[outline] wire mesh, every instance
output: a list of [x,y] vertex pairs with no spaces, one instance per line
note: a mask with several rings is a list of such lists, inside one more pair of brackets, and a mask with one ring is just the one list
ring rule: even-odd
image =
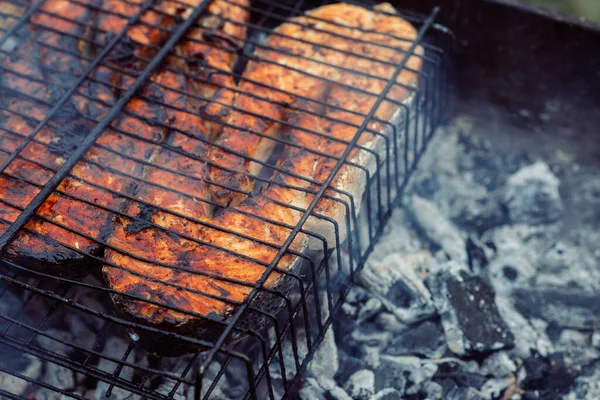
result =
[[[10,0],[0,6],[0,209],[2,265],[0,273],[0,346],[0,395],[21,400],[46,392],[79,399],[103,395],[116,398],[291,398],[356,275],[364,264],[437,126],[443,122],[449,99],[448,54],[440,44],[452,36],[435,22],[437,10],[426,16],[403,11],[399,14],[417,28],[414,38],[382,34],[396,46],[358,37],[331,33],[332,43],[315,42],[272,29],[323,3],[222,0],[223,7],[250,16],[240,20],[201,0],[42,0],[34,3]],[[309,96],[276,87],[245,72],[252,63],[280,68],[345,93],[347,98],[368,98],[369,110],[359,112],[329,98]],[[234,150],[210,131],[242,130],[273,149],[271,159]],[[277,54],[380,84],[376,92],[275,61],[268,54]],[[229,99],[228,92],[261,105],[286,108],[286,116],[271,116],[262,109],[249,109]],[[267,34],[320,50],[308,55],[264,41]],[[350,127],[353,136],[345,139],[301,122],[312,118],[330,126]],[[213,177],[207,171],[219,171],[254,182],[251,192]],[[299,163],[310,156],[327,167],[320,177],[299,172]],[[263,125],[244,126],[229,114],[261,119],[288,134],[272,135]],[[254,168],[234,169],[210,156],[209,151],[222,151]],[[338,184],[340,176],[353,170],[365,186],[355,191]],[[210,190],[248,199],[225,208],[216,198],[204,195]],[[317,33],[337,24],[314,17],[299,29]],[[194,268],[193,249],[207,259],[221,260],[221,268]],[[336,45],[336,39],[378,50],[369,56]],[[388,68],[386,75],[357,67],[362,61]],[[394,118],[380,118],[381,105],[396,107]],[[211,63],[210,53],[236,61],[234,65]],[[417,76],[417,85],[406,84],[397,78],[408,72]],[[337,53],[344,62],[332,63],[318,51]],[[294,203],[285,195],[301,193],[307,201]],[[130,290],[122,281],[158,290]],[[296,101],[282,104],[272,99],[288,95]],[[211,106],[222,109],[226,117],[207,111]],[[411,67],[412,58],[420,59],[420,69]],[[392,95],[404,90],[404,102]],[[330,213],[321,204],[327,204],[338,213]],[[303,134],[313,142],[297,141]]]

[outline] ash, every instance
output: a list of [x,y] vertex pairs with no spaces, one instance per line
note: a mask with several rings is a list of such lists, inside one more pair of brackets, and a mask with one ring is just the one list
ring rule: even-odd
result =
[[381,238],[360,274],[333,326],[335,340],[325,341],[320,350],[323,354],[312,362],[299,395],[302,400],[322,399],[353,400],[427,399],[464,400],[469,399],[534,399],[595,400],[600,398],[600,252],[598,246],[600,218],[600,169],[582,167],[563,157],[536,157],[533,152],[508,147],[505,151],[494,147],[466,120],[458,118],[451,126],[437,132],[409,188],[402,207],[395,210]]
[[[395,210],[374,250],[354,284],[292,398],[304,400],[428,400],[524,399],[600,400],[600,250],[600,168],[579,166],[562,150],[554,157],[537,157],[534,151],[491,145],[463,118],[435,135],[409,187],[402,207]],[[118,377],[121,387],[112,387],[106,378],[96,379],[0,343],[0,389],[21,396],[43,400],[70,398],[142,400],[129,388],[145,389],[176,400],[194,399],[193,386],[159,376],[151,371],[168,371],[189,381],[195,376],[200,359],[196,356],[157,359],[147,354],[123,328],[76,310],[57,310],[49,319],[43,316],[56,305],[42,296],[31,297],[25,293],[6,291],[0,299],[0,315],[20,315],[20,320],[52,336],[37,335],[3,318],[0,326],[9,336],[26,340],[45,350],[74,359],[109,376]],[[210,365],[203,382],[203,393],[216,381],[210,399],[232,400],[242,398],[248,390],[244,365],[219,359]],[[275,399],[283,397],[283,378],[279,365],[283,361],[288,379],[295,375],[293,346],[284,341],[282,359],[277,354],[269,365]],[[96,311],[110,312],[110,302],[97,293],[73,286],[68,296]],[[307,355],[306,341],[316,333],[304,331],[301,315],[296,321],[299,359]],[[242,343],[234,349],[261,361],[260,348]],[[271,328],[260,334],[270,346],[275,342],[275,332]],[[325,290],[320,295],[322,319],[328,318]],[[271,398],[262,386],[258,399]],[[333,256],[331,270],[337,270]]]

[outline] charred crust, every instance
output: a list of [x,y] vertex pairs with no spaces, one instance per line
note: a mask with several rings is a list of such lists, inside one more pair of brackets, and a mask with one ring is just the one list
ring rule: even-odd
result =
[[[20,233],[10,246],[6,249],[6,259],[30,270],[69,279],[82,278],[101,268],[101,264],[93,258],[70,249],[57,243],[52,243],[48,240],[40,236],[34,239],[36,243],[32,246],[31,239],[24,245],[20,239],[24,236]],[[103,249],[99,246],[94,246],[85,250],[87,253],[93,256],[101,256]]]
[[137,216],[138,219],[132,220],[127,224],[125,226],[125,231],[130,234],[136,234],[145,229],[152,227],[152,223],[153,217],[156,213],[157,209],[149,205],[140,203],[139,206],[140,210]]
[[[158,323],[155,314],[149,318],[139,318],[138,309],[150,306],[142,300],[134,300],[129,297],[115,294],[111,296],[118,314],[122,318],[142,326],[154,328],[161,331],[174,333],[186,337],[214,343],[218,340],[223,333],[231,316],[236,312],[237,308],[233,307],[225,314],[210,313],[205,318],[189,315],[185,321],[164,318]],[[224,346],[231,346],[248,335],[241,331],[255,332],[265,327],[271,320],[267,314],[275,316],[284,304],[283,299],[260,290],[252,304],[253,308],[262,310],[263,314],[249,310],[244,313],[236,325],[236,328],[226,341]],[[133,330],[139,337],[139,344],[152,355],[160,357],[178,357],[188,354],[210,350],[211,347],[204,346],[164,334],[146,331],[142,328]],[[270,288],[276,292],[287,294],[294,285],[293,280],[287,279],[279,279]],[[147,294],[144,288],[139,287],[127,291],[133,296],[144,298]],[[170,304],[170,298],[152,299],[177,308],[177,304]],[[168,310],[159,308],[158,313],[166,312]]]

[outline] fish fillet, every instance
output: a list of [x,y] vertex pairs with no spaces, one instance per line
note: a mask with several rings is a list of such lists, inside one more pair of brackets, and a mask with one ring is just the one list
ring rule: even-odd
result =
[[[346,4],[335,4],[320,8],[282,24],[265,42],[273,50],[260,50],[245,72],[233,103],[240,111],[226,112],[225,121],[239,128],[224,127],[215,141],[221,148],[208,149],[203,145],[188,150],[197,156],[183,167],[193,177],[181,186],[176,179],[159,176],[151,179],[162,187],[149,191],[144,204],[133,204],[139,218],[119,220],[110,242],[122,251],[107,251],[107,259],[123,268],[103,267],[109,286],[124,295],[114,297],[120,313],[144,325],[213,342],[223,331],[229,318],[246,299],[298,222],[320,182],[326,178],[370,109],[416,36],[415,28],[399,17]],[[295,269],[309,242],[307,235],[300,233],[269,276],[252,305],[266,313],[275,311],[281,304],[280,298],[269,294],[265,290],[285,293],[294,282],[286,273]],[[288,143],[277,165],[282,171],[275,172],[265,190],[251,196],[224,189],[228,187],[251,193],[253,166],[246,159],[224,149],[265,160],[273,141],[256,135],[252,131],[284,139]],[[202,348],[191,343],[173,342],[140,331],[141,341],[154,353],[176,355]],[[335,179],[333,186],[361,194],[364,189],[362,170],[345,165]],[[239,322],[230,339],[234,341],[270,321],[266,315],[250,310]],[[335,200],[322,200],[317,207],[320,213],[338,219],[343,211]],[[383,121],[392,119],[400,106],[387,100],[376,112]],[[387,96],[398,102],[409,101],[410,91],[398,85]],[[228,207],[213,216],[204,208],[210,196]],[[400,84],[416,85],[417,75],[405,70],[398,78]],[[376,146],[376,135],[365,131],[358,142],[365,146]],[[368,159],[361,150],[353,150],[349,159],[364,166]],[[349,66],[373,76],[367,77],[343,70],[338,66]],[[416,70],[420,69],[420,58],[411,56],[407,64]],[[384,124],[369,122],[369,131],[384,132]],[[312,219],[312,228],[328,234],[321,221]],[[323,43],[356,54],[350,55],[321,47]],[[211,180],[209,190],[200,183],[206,172]],[[318,77],[327,77],[339,83],[325,83]],[[264,85],[288,91],[291,95],[268,88]],[[326,100],[328,107],[311,100]],[[207,156],[209,160],[209,172],[203,162]],[[334,64],[329,67],[312,59]],[[259,100],[246,92],[266,98]]]
[[[119,210],[124,202],[122,197],[103,188],[119,192],[129,190],[133,182],[109,171],[107,167],[133,177],[140,176],[145,170],[143,165],[122,155],[144,159],[149,156],[147,143],[137,139],[164,140],[166,129],[147,122],[166,117],[163,107],[155,103],[135,97],[126,105],[126,112],[119,116],[73,169],[70,174],[38,209],[37,214],[15,238],[6,250],[6,258],[43,271],[65,276],[80,276],[90,272],[91,256],[101,256],[104,242],[115,214],[102,207]],[[102,47],[124,28],[129,17],[139,11],[139,6],[115,0],[102,2],[102,12],[64,0],[49,0],[43,4],[40,11],[33,16],[28,38],[8,57],[0,62],[10,72],[2,75],[3,87],[10,90],[3,98],[5,104],[0,135],[4,145],[2,155],[5,160],[48,113],[52,104],[85,70],[87,62],[83,54],[89,52],[90,42]],[[108,63],[93,71],[94,81],[86,79],[77,92],[24,149],[20,157],[11,162],[1,180],[0,199],[4,200],[0,207],[4,231],[81,142],[83,136],[95,127],[94,120],[101,118],[134,78],[126,72],[140,70],[145,64],[135,57],[148,57],[168,38],[168,30],[185,10],[168,0],[156,5],[163,13],[150,10],[142,15],[142,22],[157,24],[167,31],[151,28],[141,22],[130,27],[125,37],[110,54]],[[154,79],[168,87],[174,86],[172,74],[158,71]],[[142,91],[147,97],[160,90],[149,83]],[[123,59],[119,57],[125,51],[135,56]],[[136,41],[141,34],[145,35],[142,43]],[[87,39],[75,39],[70,34]],[[90,24],[95,27],[92,33],[89,28]]]

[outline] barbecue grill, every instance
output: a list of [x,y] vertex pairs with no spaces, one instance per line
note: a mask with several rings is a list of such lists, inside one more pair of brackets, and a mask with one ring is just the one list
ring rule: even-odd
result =
[[[296,226],[289,227],[290,233],[272,261],[264,265],[264,273],[259,281],[248,285],[253,289],[230,318],[221,322],[224,330],[216,340],[208,342],[192,336],[158,330],[115,315],[109,306],[112,290],[104,286],[96,273],[79,280],[63,276],[3,257],[0,272],[0,353],[8,355],[0,358],[0,382],[13,382],[12,386],[0,388],[0,396],[11,399],[25,399],[43,390],[73,398],[87,398],[85,393],[75,393],[33,371],[36,362],[48,370],[50,364],[57,371],[72,371],[79,377],[104,385],[104,395],[120,397],[127,393],[150,399],[180,398],[178,392],[194,393],[196,399],[218,398],[219,387],[227,376],[237,378],[239,398],[292,398],[301,376],[318,349],[357,272],[361,269],[391,214],[393,208],[398,205],[408,181],[436,128],[445,120],[449,97],[448,51],[452,49],[452,34],[436,22],[438,10],[434,9],[428,15],[401,10],[401,16],[415,25],[419,33],[381,93],[374,93],[375,104],[337,162],[328,179],[313,190],[315,197]],[[21,139],[20,145],[13,151],[1,149],[4,154],[0,172],[11,178],[11,163],[20,160],[36,163],[25,155],[24,149],[33,143],[64,155],[64,163],[51,171],[51,178],[43,185],[27,182],[40,190],[24,208],[3,197],[2,203],[19,211],[15,220],[1,218],[5,229],[0,239],[0,250],[4,255],[11,242],[20,231],[40,236],[26,226],[31,221],[46,221],[93,241],[98,240],[38,213],[39,207],[53,194],[59,193],[105,211],[133,219],[138,218],[62,191],[58,186],[65,178],[78,179],[71,174],[73,167],[82,160],[94,165],[85,155],[90,148],[102,146],[96,142],[119,114],[129,112],[124,108],[134,96],[143,96],[139,91],[166,57],[177,57],[173,48],[207,11],[208,0],[192,10],[190,17],[175,24],[166,43],[157,49],[153,58],[137,60],[145,67],[136,73],[122,72],[132,77],[132,85],[114,88],[122,94],[101,118],[88,121],[91,127],[85,133],[65,131],[71,146],[49,144],[39,139],[39,134],[46,126],[60,132],[63,107],[75,96],[90,96],[80,89],[96,79],[92,73],[99,67],[115,68],[106,62],[122,56],[116,52],[129,26],[140,22],[143,14],[149,10],[161,13],[152,0],[140,4],[130,3],[139,8],[134,16],[120,16],[128,21],[120,34],[110,38],[105,47],[96,49],[97,56],[86,58],[86,70],[74,77],[74,83],[61,88],[62,95],[53,102],[46,102],[25,93],[16,94],[37,103],[47,111],[41,120],[22,114],[32,128],[28,135],[4,129],[6,133]],[[402,106],[400,123],[390,125],[382,137],[386,146],[382,155],[375,154],[376,166],[373,171],[366,170],[367,180],[361,212],[357,213],[356,200],[344,193],[334,200],[345,204],[347,221],[343,224],[328,220],[334,226],[337,240],[334,246],[303,227],[320,199],[327,196],[326,190],[367,127],[401,71],[418,46],[424,47],[422,67],[417,88],[407,87],[412,93],[410,103]],[[237,80],[243,80],[244,64],[254,57],[253,50],[260,47],[262,38],[276,26],[312,7],[328,3],[289,2],[257,0],[252,2],[248,39],[244,47],[238,49],[239,57],[234,73]],[[51,13],[43,8],[45,0],[30,4],[16,0],[8,0],[14,7],[2,9],[0,16],[5,23],[0,38],[0,59],[9,56],[36,14]],[[169,342],[178,341],[205,346],[208,351],[172,360],[147,354],[139,345],[139,332],[149,332]],[[290,245],[297,234],[312,236],[321,243],[322,251],[297,255],[302,258],[303,268],[294,272],[277,269],[278,262],[286,254],[293,254]],[[272,270],[288,275],[292,288],[289,294],[263,287]],[[262,332],[248,331],[240,322],[249,314],[271,322]],[[284,305],[277,313],[256,308],[252,302],[259,294]],[[1,73],[43,84],[42,79],[13,71],[3,64]],[[100,256],[75,247],[70,249],[100,263],[109,264]],[[48,27],[42,28],[84,42],[93,40]],[[251,159],[269,170],[286,171],[274,163]],[[38,43],[52,51],[69,53],[72,49]],[[229,339],[232,334],[246,335],[245,339],[230,346]],[[108,346],[112,338],[121,338],[126,347]],[[103,12],[101,7],[78,0],[70,1]],[[269,173],[253,177],[260,182],[269,183]],[[108,165],[97,165],[116,174],[126,175]],[[3,86],[0,91],[10,97],[16,95]],[[277,139],[282,145],[291,144],[284,139]],[[108,188],[99,187],[116,195],[120,194]],[[5,112],[16,113],[10,109],[0,105]],[[194,193],[179,193],[192,198]],[[84,332],[94,332],[92,339]],[[215,274],[208,278],[223,279]],[[373,4],[357,3],[369,7]]]

